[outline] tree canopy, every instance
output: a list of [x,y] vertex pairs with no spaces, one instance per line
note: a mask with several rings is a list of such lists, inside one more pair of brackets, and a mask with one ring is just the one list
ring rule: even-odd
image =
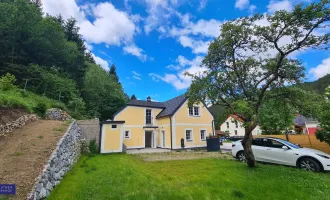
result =
[[[277,11],[273,14],[257,14],[251,17],[245,17],[225,22],[221,28],[221,32],[218,38],[211,43],[208,50],[208,54],[203,61],[203,65],[205,72],[199,74],[191,75],[193,79],[192,83],[187,93],[189,100],[189,104],[201,101],[208,101],[213,104],[218,104],[223,105],[229,108],[231,112],[240,116],[244,119],[245,135],[243,141],[244,150],[247,161],[249,167],[254,167],[255,162],[251,147],[252,139],[252,131],[259,122],[259,115],[260,109],[264,102],[274,99],[275,100],[279,98],[284,94],[286,90],[282,90],[287,85],[301,82],[304,75],[304,69],[300,61],[290,56],[293,52],[309,48],[329,48],[330,33],[323,34],[318,30],[328,27],[330,19],[329,0],[322,0],[319,2],[307,5],[299,4],[291,11]],[[270,93],[269,90],[277,90],[276,94]]]
[[[111,115],[126,102],[126,98],[122,98],[125,94],[117,76],[114,64],[111,68],[111,73],[106,72],[99,66],[95,64],[92,53],[87,50],[85,42],[79,32],[76,19],[72,18],[66,20],[59,16],[55,17],[47,15],[43,16],[41,9],[42,4],[40,0],[4,0],[0,2],[0,76],[9,73],[16,77],[16,85],[23,88],[26,83],[26,89],[49,98],[61,101],[81,116],[94,116],[107,119]],[[96,98],[103,98],[102,103]],[[100,86],[95,86],[96,82],[100,83]],[[90,97],[94,94],[98,94],[94,98]],[[95,82],[89,78],[91,77],[95,78]],[[99,77],[93,76],[95,74],[101,75]]]

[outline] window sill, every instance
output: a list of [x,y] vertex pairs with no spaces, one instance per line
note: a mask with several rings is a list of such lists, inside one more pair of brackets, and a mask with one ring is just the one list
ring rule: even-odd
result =
[[201,141],[206,141],[206,139],[202,139]]
[[126,140],[131,138],[124,138]]
[[198,115],[194,116],[196,115],[189,115],[189,117],[201,117],[200,115],[196,116]]
[[186,142],[193,142],[193,140],[186,140]]

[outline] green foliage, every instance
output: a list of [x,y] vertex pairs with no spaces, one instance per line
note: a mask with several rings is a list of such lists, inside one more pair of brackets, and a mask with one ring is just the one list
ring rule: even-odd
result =
[[115,81],[113,77],[108,75],[107,72],[97,65],[89,63],[86,63],[88,66],[84,80],[83,98],[85,99],[86,103],[86,107],[90,116],[100,117],[102,119],[108,119],[112,117],[112,116],[117,110],[125,105],[127,100],[124,92],[121,85]]
[[44,117],[47,110],[47,105],[45,103],[41,102],[39,103],[38,103],[36,107],[35,106],[34,111],[38,116],[43,117]]
[[99,151],[98,147],[96,143],[96,139],[93,139],[89,141],[89,148],[90,152],[94,154],[99,153]]
[[316,132],[316,138],[320,140],[321,142],[325,142],[330,145],[330,100],[329,102],[330,96],[330,86],[326,88],[325,93],[326,102],[322,104],[321,111],[318,119],[320,122],[321,129]]
[[10,74],[11,73],[7,73],[6,75],[1,77],[0,80],[0,90],[7,91],[7,90],[16,89],[16,86],[14,85],[16,81],[16,80],[15,76]]
[[136,100],[137,99],[135,95],[133,94],[130,99],[132,100]]
[[305,90],[310,91],[316,92],[318,94],[322,95],[325,91],[325,90],[330,84],[330,74],[328,74],[323,77],[313,82],[307,82],[299,84],[297,86]]

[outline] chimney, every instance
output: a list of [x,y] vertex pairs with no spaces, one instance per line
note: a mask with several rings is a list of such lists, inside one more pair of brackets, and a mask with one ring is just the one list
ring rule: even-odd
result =
[[147,98],[148,103],[149,102],[151,102],[151,99],[149,95]]

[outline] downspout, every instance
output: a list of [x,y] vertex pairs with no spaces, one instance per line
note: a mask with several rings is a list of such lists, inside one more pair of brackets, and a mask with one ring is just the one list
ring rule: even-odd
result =
[[212,130],[213,136],[215,136],[214,127],[214,121],[216,120],[212,120]]
[[172,146],[172,120],[170,116],[170,133],[171,147],[171,151],[173,149]]
[[102,136],[102,126],[103,126],[102,122],[98,123],[100,124],[99,139],[99,153],[101,153],[101,144],[102,140],[101,142]]

